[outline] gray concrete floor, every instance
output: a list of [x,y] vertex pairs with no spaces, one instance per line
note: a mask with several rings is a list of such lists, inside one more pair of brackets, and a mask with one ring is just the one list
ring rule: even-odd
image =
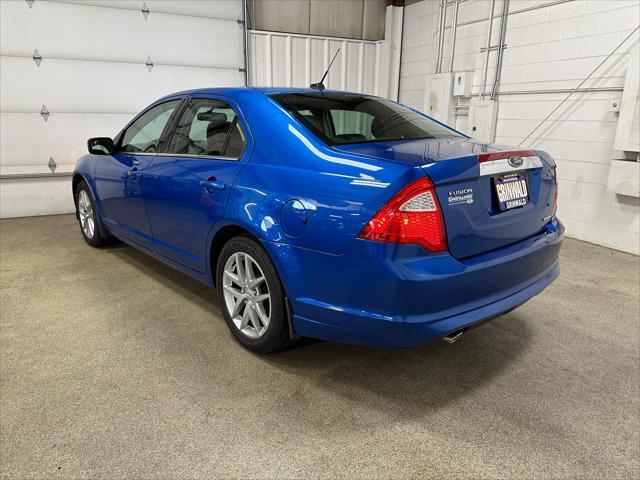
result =
[[543,293],[515,311],[473,331],[453,346],[440,342],[411,350],[389,351],[310,341],[274,356],[254,356],[234,342],[220,316],[213,291],[123,244],[100,250],[86,246],[72,216],[4,220],[0,222],[1,301],[0,312],[0,475],[4,478],[271,478],[276,477],[337,478],[637,478],[639,471],[639,258],[570,239],[563,245],[561,278]]

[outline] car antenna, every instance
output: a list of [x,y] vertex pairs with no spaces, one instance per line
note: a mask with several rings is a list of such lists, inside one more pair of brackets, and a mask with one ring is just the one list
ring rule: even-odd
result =
[[310,88],[319,90],[322,92],[325,88],[323,82],[327,76],[329,72],[331,67],[337,56],[340,51],[340,48],[338,48],[331,61],[320,82],[316,83],[311,83]]

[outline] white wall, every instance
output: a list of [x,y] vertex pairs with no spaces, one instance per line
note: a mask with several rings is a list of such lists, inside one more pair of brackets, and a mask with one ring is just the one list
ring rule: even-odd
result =
[[[72,171],[75,160],[86,152],[86,139],[92,136],[114,136],[134,114],[161,96],[172,92],[198,87],[243,85],[245,76],[238,70],[243,64],[243,29],[236,21],[241,17],[241,2],[233,0],[209,2],[193,0],[102,0],[36,1],[30,6],[23,0],[1,0],[0,5],[0,177],[0,217],[61,213],[73,211],[69,177],[14,178],[18,175],[38,175],[50,173],[48,163],[52,157],[57,165],[56,174]],[[45,104],[50,113],[46,122],[39,113]],[[37,66],[32,57],[36,48],[43,61]],[[150,72],[145,64],[149,57],[154,64]],[[141,11],[145,3],[150,13],[145,17]]]
[[396,100],[398,92],[399,64],[403,8],[390,6],[385,9],[384,39],[376,41],[269,31],[253,30],[249,31],[249,46],[250,84],[254,86],[266,86],[308,88],[311,83],[319,82],[336,52],[340,50],[324,82],[326,88],[331,89],[371,94]]
[[328,89],[344,90],[386,96],[388,87],[388,79],[379,73],[388,71],[388,48],[384,42],[378,42],[259,31],[250,31],[251,84],[258,86],[273,86],[307,88],[312,83],[319,82],[333,56],[341,49],[324,83]]
[[[632,252],[639,253],[639,204],[637,198],[617,195],[605,189],[612,158],[622,158],[622,153],[612,150],[619,115],[609,110],[610,99],[622,97],[621,92],[592,92],[576,94],[522,146],[546,150],[557,160],[560,184],[559,214],[570,236]],[[554,0],[511,0],[500,92],[575,88],[640,22],[640,2],[636,0],[575,0],[519,13],[522,9],[547,3]],[[436,67],[439,9],[439,2],[428,0],[405,7],[399,101],[421,110],[424,104],[425,79]],[[484,56],[479,49],[486,46],[490,0],[470,0],[459,5],[458,24],[473,22],[457,28],[453,71],[465,70],[474,72],[473,93],[480,93],[483,78]],[[566,93],[540,94],[498,96],[499,103],[496,143],[516,145],[565,97]],[[588,87],[623,87],[629,50],[638,40],[638,32],[583,86]],[[452,29],[447,28],[442,71],[449,69]],[[491,53],[488,76],[488,90],[493,82],[497,54]],[[467,116],[458,115],[455,122],[457,128],[467,131]],[[499,19],[494,19],[492,46],[498,43]],[[447,26],[451,26],[453,10],[450,6],[447,12]],[[502,2],[497,0],[494,15],[500,14]]]

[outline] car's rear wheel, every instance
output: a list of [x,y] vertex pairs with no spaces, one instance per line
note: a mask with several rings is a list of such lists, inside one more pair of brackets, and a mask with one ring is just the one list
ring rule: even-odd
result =
[[260,353],[271,353],[285,348],[290,342],[289,327],[283,289],[274,266],[264,249],[256,242],[249,237],[239,236],[228,241],[221,250],[216,269],[216,282],[220,307],[227,325],[238,342],[250,350]]
[[94,201],[90,191],[86,183],[82,180],[78,185],[75,192],[76,214],[83,237],[88,244],[96,247],[104,245],[110,242],[112,238],[103,234],[100,229],[98,216]]

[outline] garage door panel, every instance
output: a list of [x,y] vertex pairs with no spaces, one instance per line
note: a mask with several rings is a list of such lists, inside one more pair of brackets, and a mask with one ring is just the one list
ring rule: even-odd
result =
[[71,177],[66,176],[59,178],[36,178],[0,180],[0,218],[70,213],[75,211],[71,186]]
[[130,10],[48,2],[30,10],[21,2],[1,2],[2,14],[0,18],[1,54],[6,55],[31,57],[36,47],[46,62],[52,58],[144,63],[149,55],[155,64],[204,66],[208,67],[237,68],[243,63],[241,26],[235,21],[158,13],[146,20],[137,12]]
[[0,94],[3,112],[39,112],[43,104],[52,112],[107,113],[119,113],[137,111],[160,97],[173,92],[194,88],[241,85],[243,81],[242,73],[234,69],[222,69],[157,65],[149,72],[144,65],[65,60],[49,60],[45,66],[37,67],[31,59],[11,57],[1,57],[0,62]]
[[[141,11],[143,3],[145,2],[150,12],[148,18],[157,13],[166,13],[173,14],[215,18],[231,20],[238,20],[241,16],[241,9],[242,3],[238,0],[218,0],[214,1],[190,0],[147,0],[143,1],[121,0],[57,0],[61,3],[107,7],[136,11],[143,19]],[[44,3],[39,0],[39,4]]]
[[99,136],[114,137],[129,121],[136,114],[85,114],[63,113],[51,114],[46,122],[38,113],[1,113],[0,118],[0,163],[3,173],[21,173],[14,167],[25,166],[46,167],[51,156],[58,165],[74,164],[79,157],[87,152],[86,142],[88,138]]

